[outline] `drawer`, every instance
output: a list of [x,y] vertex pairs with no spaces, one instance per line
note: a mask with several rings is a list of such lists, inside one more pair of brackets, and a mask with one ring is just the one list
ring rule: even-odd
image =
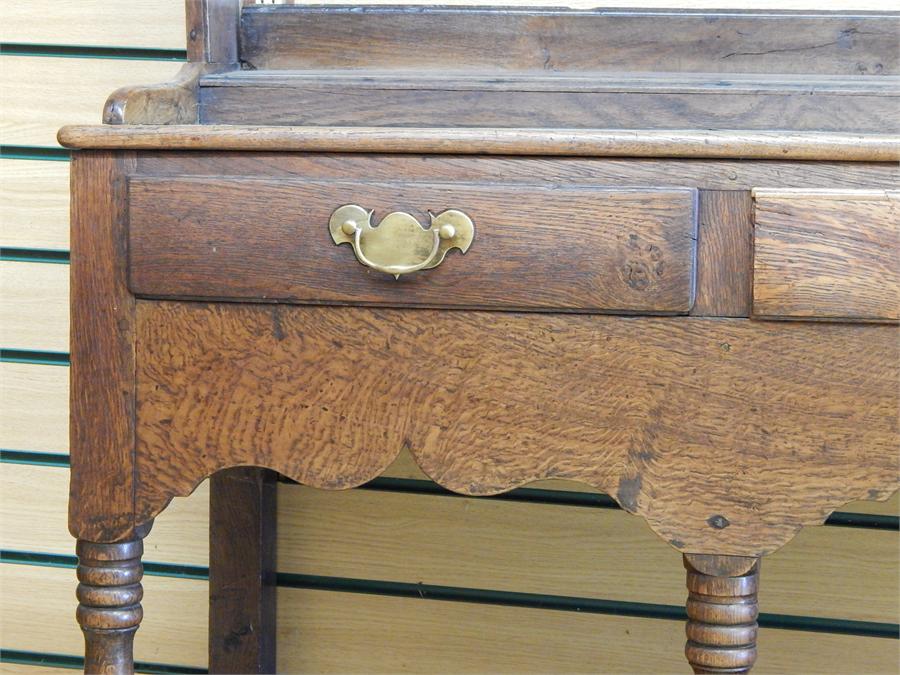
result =
[[[695,189],[613,188],[598,186],[556,187],[551,185],[384,182],[357,180],[325,181],[258,177],[132,177],[128,184],[129,238],[129,282],[132,292],[145,297],[253,300],[364,305],[536,309],[657,314],[687,314],[693,302],[697,211]],[[389,213],[403,212],[415,218],[421,227],[405,217],[417,237],[430,228],[429,214],[460,210],[474,222],[474,238],[464,254],[452,249],[438,266],[397,277],[359,263],[351,245],[335,245],[328,223],[337,208],[352,203],[372,212],[370,229],[357,243],[365,250],[378,251],[379,239],[391,232],[378,226]],[[413,253],[426,261],[428,250]]]
[[754,213],[755,225],[754,250],[753,315],[760,318],[846,320],[897,322],[900,317],[900,192],[859,190],[833,191],[761,190],[754,190]]

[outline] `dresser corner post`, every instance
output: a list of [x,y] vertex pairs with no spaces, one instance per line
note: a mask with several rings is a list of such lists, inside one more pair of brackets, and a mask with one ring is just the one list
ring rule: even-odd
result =
[[141,558],[143,551],[143,538],[149,530],[149,526],[129,540],[115,543],[96,543],[79,538],[76,549],[78,558],[77,577],[79,582],[76,593],[78,601],[76,617],[84,636],[85,643],[84,672],[88,674],[127,675],[134,673],[133,642],[143,616],[141,602],[143,595],[141,580],[144,572]]
[[70,348],[70,451],[69,530],[77,540],[78,569],[77,619],[85,635],[85,673],[125,674],[133,672],[132,642],[141,618],[142,537],[150,530],[150,522],[141,523],[135,512],[135,420],[134,329],[135,301],[127,286],[126,247],[126,177],[133,169],[133,154],[105,151],[80,151],[73,153],[71,167],[71,255],[70,274],[71,329]]
[[758,596],[760,559],[755,557],[685,554],[683,558],[687,574],[688,599],[686,605],[687,617],[685,654],[695,674],[736,674],[749,673],[757,658],[758,608]]

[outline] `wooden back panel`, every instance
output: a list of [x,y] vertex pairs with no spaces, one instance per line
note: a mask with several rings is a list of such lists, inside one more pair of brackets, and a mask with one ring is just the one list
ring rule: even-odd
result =
[[900,14],[892,13],[759,12],[664,10],[577,10],[528,8],[374,7],[313,7],[299,6],[249,6],[242,9],[240,58],[255,69],[340,68],[432,70],[480,70],[522,72],[597,71],[622,72],[811,73],[848,76],[900,74],[900,47],[895,37],[900,29]]

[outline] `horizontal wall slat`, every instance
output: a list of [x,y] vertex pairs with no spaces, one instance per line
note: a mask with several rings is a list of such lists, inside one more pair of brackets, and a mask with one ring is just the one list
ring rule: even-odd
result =
[[[278,596],[278,672],[365,673],[574,673],[579,672],[682,673],[683,625],[677,621],[610,616],[312,590],[280,589]],[[0,600],[8,648],[41,651],[51,645],[56,653],[80,654],[82,639],[73,619],[75,577],[72,569],[3,564],[0,573],[5,592]],[[141,660],[200,667],[205,666],[206,582],[145,575],[145,617],[136,639],[136,656]],[[896,667],[896,640],[768,629],[760,630],[760,658],[754,673],[893,673]]]
[[114,8],[108,0],[29,0],[25,2],[5,2],[0,13],[0,38],[3,42],[72,45],[90,45],[182,49],[185,45],[184,0],[131,0],[115,3]]
[[69,265],[39,263],[0,261],[0,336],[0,345],[6,349],[21,349],[64,352],[69,351]]
[[0,159],[0,246],[7,247],[46,249],[69,249],[69,163],[56,161]]
[[42,665],[23,664],[7,662],[0,662],[0,674],[7,675],[72,675],[78,671],[71,669],[46,667]]
[[[69,472],[66,467],[50,467],[8,463],[0,463],[0,491],[4,496],[0,506],[0,520],[3,524],[0,540],[0,549],[70,555],[74,555],[74,540],[67,530],[67,505]],[[209,483],[205,480],[190,498],[174,500],[157,520],[145,541],[145,560],[187,565],[208,566],[208,505]]]
[[68,452],[68,368],[61,366],[49,366],[14,363],[0,363],[0,448],[23,449],[46,452]]
[[[283,484],[279,486],[279,572],[342,577],[674,605],[684,604],[684,575],[679,554],[657,538],[641,520],[621,511],[584,509],[574,507],[364,491],[334,493]],[[808,528],[783,549],[765,559],[765,582],[760,593],[763,612],[894,623],[900,622],[896,600],[900,593],[896,570],[900,560],[896,533],[860,529]],[[73,545],[65,521],[68,475],[66,468],[5,464],[0,466],[4,530],[2,548],[71,555]],[[177,499],[160,515],[146,542],[145,558],[150,561],[207,566],[208,482],[204,482],[189,499]],[[29,495],[42,494],[40,503],[31,502]]]
[[[11,564],[1,564],[0,579],[3,590],[0,599],[0,619],[3,625],[3,643],[5,648],[32,651],[41,651],[77,655],[83,653],[83,638],[74,618],[76,581],[74,569]],[[135,648],[135,658],[142,661],[199,666],[206,666],[206,632],[208,623],[206,597],[208,585],[205,581],[146,576],[144,580],[145,596],[143,602],[145,616]]]
[[57,146],[56,133],[61,126],[74,123],[95,124],[101,122],[104,100],[116,89],[125,85],[151,84],[169,80],[179,71],[179,64],[170,62],[108,59],[59,58],[3,55],[0,70],[0,139],[3,144],[43,146]]

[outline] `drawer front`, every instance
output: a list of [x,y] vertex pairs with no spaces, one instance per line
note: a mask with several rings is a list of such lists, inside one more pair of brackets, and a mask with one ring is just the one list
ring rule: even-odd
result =
[[[612,188],[585,186],[559,188],[547,185],[329,181],[181,176],[177,177],[133,177],[129,182],[129,282],[133,293],[150,297],[267,300],[287,302],[447,307],[541,309],[631,313],[676,314],[687,313],[693,302],[697,207],[695,189]],[[464,212],[474,224],[475,235],[465,255],[452,249],[439,266],[396,277],[359,264],[350,245],[335,246],[328,223],[336,208],[353,203],[373,212],[373,227],[390,212],[407,212],[428,228],[430,215],[453,209]]]
[[858,190],[829,191],[755,190],[754,194],[755,228],[753,297],[753,315],[760,318],[848,320],[897,322],[900,317],[900,192]]

